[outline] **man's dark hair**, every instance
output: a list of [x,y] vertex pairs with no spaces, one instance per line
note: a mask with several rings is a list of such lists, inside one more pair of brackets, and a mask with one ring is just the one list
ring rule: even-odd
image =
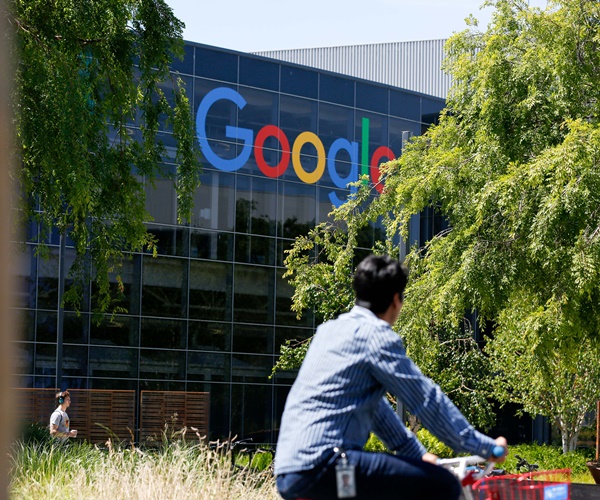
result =
[[376,314],[385,312],[393,301],[393,295],[397,292],[403,301],[403,293],[407,283],[408,271],[399,261],[388,256],[370,255],[359,263],[354,274],[353,287],[356,294],[356,304],[369,309]]

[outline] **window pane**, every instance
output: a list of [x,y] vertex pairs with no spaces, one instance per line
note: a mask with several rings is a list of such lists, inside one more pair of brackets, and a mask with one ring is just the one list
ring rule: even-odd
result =
[[[293,325],[298,326],[303,325],[307,326],[312,324],[312,316],[311,311],[303,311],[301,320],[296,319],[296,313],[291,310],[292,300],[291,300],[294,290],[287,280],[282,277],[286,269],[277,269],[276,273],[277,277],[276,286],[276,325]],[[275,352],[279,352],[278,346]]]
[[220,50],[218,51],[200,47],[195,47],[195,74],[199,76],[232,82],[237,82],[238,64],[238,55]]
[[318,96],[318,72],[301,68],[291,66],[281,65],[281,92],[284,93],[293,94],[316,99]]
[[172,380],[184,380],[185,373],[186,359],[185,352],[160,349],[156,350],[144,349],[140,349],[140,378]]
[[248,325],[234,325],[233,334],[233,351],[238,352],[265,354],[273,354],[273,328],[271,327]]
[[90,318],[89,314],[80,313],[79,317],[76,313],[64,313],[63,332],[63,340],[67,343],[83,343],[87,344],[89,342],[90,322]]
[[63,345],[62,374],[66,376],[81,377],[87,377],[88,365],[88,346],[83,346]]
[[194,319],[203,319],[227,321],[231,321],[232,283],[232,265],[227,263],[220,263],[204,261],[190,261],[190,297],[189,318]]
[[274,357],[272,356],[245,354],[233,354],[232,368],[233,374],[233,381],[254,383],[270,384],[268,377],[271,373]]
[[188,352],[188,379],[197,381],[201,380],[219,382],[230,382],[231,353],[201,352]]
[[100,347],[90,346],[90,377],[132,378],[138,378],[138,349],[131,349],[108,347]]
[[191,230],[190,255],[193,258],[198,258],[229,261],[233,260],[234,237],[232,233],[196,230]]
[[257,177],[238,175],[237,179],[236,200],[236,231],[240,232],[272,236],[276,236],[277,191],[277,181],[272,179]]
[[139,345],[139,319],[134,317],[120,316],[116,316],[112,317],[107,315],[101,320],[103,321],[99,324],[92,320],[91,327],[91,344],[99,344],[121,346],[135,346]]
[[236,265],[234,272],[234,280],[235,284],[234,297],[234,322],[241,322],[269,324],[273,323],[273,308],[274,270],[270,268],[255,267],[242,265]]
[[180,321],[156,319],[142,318],[141,327],[141,346],[168,349],[185,348],[186,342],[186,321]]
[[278,237],[293,238],[300,235],[305,235],[315,226],[316,196],[316,189],[314,185],[295,183],[280,183],[280,189],[279,206],[278,213],[280,218],[279,222]]
[[320,100],[336,103],[348,106],[354,106],[354,81],[346,78],[325,74],[320,74],[320,89],[319,96]]
[[244,85],[278,91],[279,87],[279,64],[249,57],[240,57],[239,66],[239,84]]
[[390,93],[390,114],[394,116],[410,119],[411,120],[420,121],[420,96],[406,92],[391,90]]
[[56,376],[56,344],[44,344],[36,343],[35,362],[35,375],[52,376]]
[[201,183],[194,196],[194,203],[192,219],[192,225],[196,227],[233,231],[235,218],[235,193],[234,188],[235,176],[231,174],[227,173],[212,171],[205,171],[201,176]]
[[256,263],[264,265],[274,265],[275,261],[276,243],[275,238],[269,238],[241,235],[237,234],[235,239],[236,253],[235,262],[248,263]]
[[173,258],[144,256],[143,263],[142,308],[142,314],[146,315],[178,317],[184,317],[186,305],[182,300],[182,292],[184,284],[184,277],[187,273],[188,260]]
[[237,429],[240,438],[251,438],[257,442],[270,442],[272,433],[272,385],[233,385],[232,390],[232,428]]
[[190,321],[188,326],[189,336],[188,348],[198,350],[210,350],[231,351],[231,323],[226,323],[206,322]]
[[388,88],[377,86],[362,82],[356,82],[356,107],[359,108],[387,114],[388,110]]
[[147,226],[148,232],[156,236],[157,240],[157,252],[162,255],[179,256],[188,256],[189,252],[189,229],[185,227],[159,225],[155,224],[148,224]]

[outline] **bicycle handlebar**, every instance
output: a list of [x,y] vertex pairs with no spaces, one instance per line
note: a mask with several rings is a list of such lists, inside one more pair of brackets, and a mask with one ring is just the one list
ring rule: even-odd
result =
[[436,464],[443,466],[452,467],[456,469],[455,472],[461,479],[466,475],[466,466],[488,461],[488,463],[482,472],[476,475],[477,478],[486,476],[493,470],[495,463],[494,458],[499,458],[503,456],[505,452],[505,448],[497,444],[492,450],[492,454],[490,458],[487,459],[476,455],[461,457],[446,459],[438,459]]

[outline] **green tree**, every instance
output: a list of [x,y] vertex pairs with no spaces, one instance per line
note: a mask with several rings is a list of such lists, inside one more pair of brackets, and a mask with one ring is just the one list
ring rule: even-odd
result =
[[[14,107],[18,145],[15,157],[14,179],[19,187],[22,220],[37,220],[45,232],[56,226],[63,235],[68,234],[75,246],[76,260],[69,273],[75,284],[66,297],[76,305],[81,296],[77,288],[90,277],[89,262],[93,262],[97,293],[94,307],[101,312],[110,308],[109,273],[117,271],[124,252],[154,249],[155,241],[143,224],[151,219],[145,209],[144,185],[159,177],[172,176],[177,190],[179,220],[189,219],[193,193],[199,182],[200,165],[191,111],[182,80],[170,76],[169,66],[175,56],[183,57],[182,25],[163,0],[13,0],[6,15],[12,28],[16,77]],[[168,129],[177,144],[175,156],[177,171],[173,173],[162,167],[168,153],[158,133]]]
[[[385,191],[359,215],[346,211],[348,228],[361,223],[361,217],[383,217],[390,243],[398,232],[409,242],[409,220],[430,206],[449,222],[449,229],[433,237],[423,248],[412,248],[406,259],[411,275],[398,328],[416,362],[445,388],[464,385],[464,394],[489,388],[472,380],[478,363],[493,366],[496,398],[521,404],[526,412],[550,417],[562,432],[564,450],[573,449],[583,413],[600,397],[597,368],[600,362],[597,304],[600,298],[600,121],[600,3],[594,0],[556,0],[545,10],[530,8],[523,0],[497,0],[486,3],[496,8],[491,25],[482,33],[472,18],[468,29],[452,37],[447,44],[446,69],[453,75],[454,82],[438,125],[413,140],[399,159],[382,166]],[[490,334],[486,349],[492,363],[484,362],[476,349],[477,363],[457,357],[470,329],[464,315],[477,310],[480,329]],[[287,261],[290,272],[296,272],[296,261],[304,265],[322,261],[321,255],[300,257],[292,251]],[[296,289],[295,302],[299,308],[311,305],[309,282]],[[397,255],[398,250],[390,244],[374,250]],[[321,235],[319,245],[326,247],[332,239]],[[463,380],[451,381],[452,366]],[[307,240],[298,240],[297,249],[308,248]],[[451,360],[443,358],[445,348],[450,349]],[[480,409],[489,409],[479,394]],[[469,361],[463,369],[457,359]]]

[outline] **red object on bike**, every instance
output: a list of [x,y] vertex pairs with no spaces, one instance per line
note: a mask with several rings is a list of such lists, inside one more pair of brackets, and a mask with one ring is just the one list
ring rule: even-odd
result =
[[473,496],[478,500],[569,500],[571,491],[570,479],[571,469],[562,469],[549,471],[538,471],[512,475],[486,477],[479,480],[472,485]]

